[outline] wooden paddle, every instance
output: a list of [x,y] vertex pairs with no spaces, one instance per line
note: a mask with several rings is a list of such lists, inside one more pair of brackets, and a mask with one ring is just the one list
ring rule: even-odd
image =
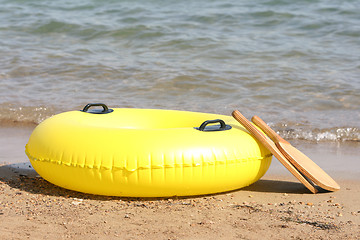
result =
[[340,186],[324,171],[320,167],[304,154],[294,147],[288,142],[281,137],[273,130],[258,116],[254,116],[251,121],[254,123],[272,139],[277,147],[286,158],[304,175],[320,187],[329,191],[336,191],[340,189]]
[[244,126],[251,134],[271,152],[289,171],[307,188],[313,193],[317,193],[317,190],[312,182],[309,180],[296,169],[280,151],[272,140],[270,139],[259,130],[248,120],[237,110],[235,110],[232,114],[234,118]]

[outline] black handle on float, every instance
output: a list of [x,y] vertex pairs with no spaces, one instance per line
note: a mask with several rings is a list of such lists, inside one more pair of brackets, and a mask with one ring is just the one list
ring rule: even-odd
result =
[[[109,109],[106,104],[102,103],[90,103],[88,104],[84,107],[82,111],[85,112],[89,113],[102,114],[113,112],[113,109]],[[97,106],[102,107],[103,109],[102,111],[97,109],[92,110],[88,110],[92,107],[96,107]]]
[[[196,128],[197,130],[202,131],[220,131],[232,129],[230,125],[226,125],[224,121],[220,119],[216,119],[214,120],[209,120],[205,121],[201,124],[199,128]],[[220,123],[220,127],[216,126],[213,127],[209,129],[206,129],[206,127],[208,124],[212,124],[214,123]]]

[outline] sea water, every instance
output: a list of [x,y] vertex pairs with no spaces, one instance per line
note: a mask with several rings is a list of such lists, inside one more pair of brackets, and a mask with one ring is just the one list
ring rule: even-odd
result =
[[113,108],[118,107],[172,109],[214,113],[230,115],[233,110],[238,109],[247,117],[257,115],[261,117],[287,139],[304,139],[308,141],[360,142],[360,1],[316,0],[287,1],[283,0],[257,0],[249,1],[227,0],[171,0],[167,1],[155,0],[81,0],[77,1],[29,0],[0,0],[0,124],[13,123],[38,123],[54,114],[66,111],[82,109],[87,103],[102,102]]

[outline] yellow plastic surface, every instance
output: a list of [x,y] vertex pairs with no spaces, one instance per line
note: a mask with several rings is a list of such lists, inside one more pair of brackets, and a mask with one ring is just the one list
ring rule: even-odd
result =
[[[101,195],[139,197],[157,197],[198,195],[229,191],[250,185],[262,177],[270,166],[272,156],[270,152],[253,138],[236,120],[229,116],[212,114],[169,110],[135,109],[115,109],[112,113],[104,114],[95,114],[78,111],[65,112],[54,116],[46,120],[37,126],[33,132],[26,147],[26,152],[32,165],[39,175],[48,181],[64,188],[81,192]],[[193,128],[200,126],[205,120],[222,119],[233,129],[222,131],[203,132]]]

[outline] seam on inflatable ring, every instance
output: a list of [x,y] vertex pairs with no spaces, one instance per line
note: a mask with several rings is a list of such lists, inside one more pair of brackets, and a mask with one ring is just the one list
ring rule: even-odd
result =
[[[133,169],[128,169],[124,167],[119,167],[113,166],[110,168],[102,166],[92,166],[76,164],[69,163],[65,163],[61,161],[49,159],[44,159],[33,157],[26,149],[25,152],[29,159],[33,161],[44,162],[48,162],[54,164],[66,166],[71,167],[81,168],[94,169],[115,170],[124,170],[128,172],[134,172],[139,170],[150,169],[162,169],[166,168],[187,167],[202,167],[206,165],[204,165],[199,163],[193,164],[175,164],[171,166],[167,164],[162,166],[160,165],[153,165],[149,167],[140,167]],[[272,154],[268,154],[263,157],[257,158],[236,159],[234,160],[225,159],[224,161],[219,161],[215,163],[209,164],[207,165],[222,165],[243,162],[247,162],[260,161],[264,159],[266,159],[272,156]]]

